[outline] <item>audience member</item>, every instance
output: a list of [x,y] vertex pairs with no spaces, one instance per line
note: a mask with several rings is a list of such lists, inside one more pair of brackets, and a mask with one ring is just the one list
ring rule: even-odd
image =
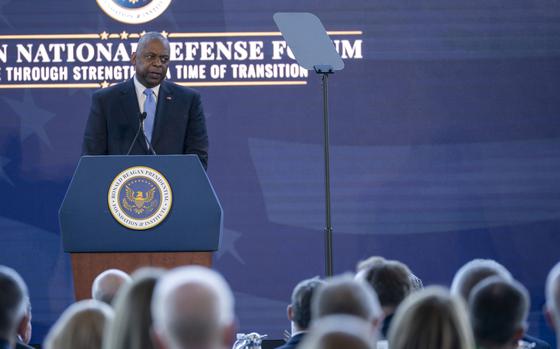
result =
[[526,321],[529,308],[529,298],[527,290],[518,282],[511,280],[505,280],[497,276],[486,279],[476,285],[473,289],[469,298],[469,310],[470,320],[476,342],[479,348],[488,349],[516,349],[525,332],[527,326]]
[[164,349],[187,349],[194,348],[217,349],[232,348],[235,330],[234,305],[233,295],[227,283],[221,275],[207,268],[198,266],[189,266],[174,269],[163,276],[156,286],[152,302],[153,326],[153,338],[157,347]]
[[546,282],[546,297],[545,312],[547,319],[552,327],[556,333],[557,343],[557,348],[560,348],[560,263],[557,263],[551,270],[548,275]]
[[403,301],[396,311],[388,336],[389,348],[394,349],[474,349],[474,343],[471,329],[467,317],[463,300],[459,297],[451,295],[446,289],[432,286],[412,294]]
[[121,288],[116,297],[114,303],[115,317],[107,331],[103,345],[107,349],[127,349],[131,348],[140,349],[153,349],[154,347],[151,340],[150,333],[152,322],[151,304],[153,292],[157,281],[164,273],[163,269],[149,268],[145,268],[137,271],[132,275],[132,281]]
[[25,313],[25,303],[28,296],[27,288],[24,282],[17,272],[10,268],[5,266],[0,266],[0,349],[11,349],[15,347],[18,327]]
[[105,303],[111,305],[114,298],[121,286],[130,282],[130,276],[126,273],[120,270],[116,269],[108,269],[97,276],[93,282],[92,287],[92,298]]
[[105,327],[108,326],[113,317],[113,311],[111,307],[102,302],[94,300],[84,300],[71,305],[66,309],[50,330],[45,340],[44,345],[44,349],[101,349],[103,340]]
[[291,337],[286,343],[277,349],[293,349],[297,347],[307,332],[311,319],[311,305],[313,297],[319,287],[325,283],[317,278],[310,279],[304,280],[297,284],[292,293],[291,302],[287,309],[287,314],[288,318],[291,322]]
[[31,339],[32,331],[32,326],[31,321],[32,319],[30,298],[27,296],[25,299],[25,311],[23,316],[19,324],[17,331],[17,336],[16,349],[26,349],[33,348],[28,345]]
[[374,349],[375,337],[371,330],[371,324],[358,317],[347,315],[329,315],[314,322],[310,332],[303,341],[300,347],[303,349]]
[[319,288],[312,301],[312,317],[313,321],[328,315],[342,314],[355,316],[363,319],[369,322],[376,328],[379,326],[382,320],[383,313],[376,294],[374,290],[363,281],[355,280],[349,275],[340,275],[327,280],[325,284]]
[[513,278],[508,270],[502,265],[493,260],[487,259],[475,259],[468,262],[457,271],[453,279],[451,286],[451,293],[462,297],[467,302],[471,291],[482,280],[491,276],[498,276],[505,280],[513,280]]
[[[487,259],[475,259],[467,263],[457,271],[452,282],[451,293],[462,297],[467,302],[471,292],[474,287],[483,280],[489,277],[496,276],[508,281],[513,281],[513,278],[510,272],[502,265],[493,260]],[[546,342],[540,339],[525,334],[522,340],[530,345],[533,349],[549,349],[550,345]]]
[[400,303],[410,294],[412,287],[410,279],[410,272],[407,266],[397,261],[384,260],[380,262],[373,264],[362,273],[358,274],[356,278],[363,278],[373,289],[377,295],[384,314],[383,323],[381,327],[382,336],[386,338],[389,326],[395,312]]

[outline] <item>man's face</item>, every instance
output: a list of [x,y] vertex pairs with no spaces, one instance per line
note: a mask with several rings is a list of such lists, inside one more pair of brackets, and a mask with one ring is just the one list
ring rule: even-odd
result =
[[155,87],[162,82],[166,75],[169,63],[169,45],[163,42],[159,39],[152,39],[145,43],[139,52],[133,53],[131,60],[132,64],[135,66],[137,79],[140,83],[149,88]]

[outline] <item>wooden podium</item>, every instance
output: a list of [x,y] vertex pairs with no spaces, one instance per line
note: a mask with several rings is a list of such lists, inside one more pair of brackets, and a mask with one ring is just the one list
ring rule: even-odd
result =
[[[221,239],[223,212],[218,199],[197,157],[193,155],[162,155],[158,156],[85,156],[81,158],[59,211],[59,219],[65,252],[71,253],[75,295],[77,300],[91,298],[91,284],[97,275],[107,269],[115,268],[130,273],[141,267],[150,266],[170,269],[178,266],[194,264],[211,267],[212,251],[217,251]],[[168,198],[169,209],[163,219],[157,224],[136,229],[119,222],[117,218],[130,221],[129,217],[121,214],[124,206],[130,208],[137,197],[129,196],[130,206],[123,202],[127,183],[131,180],[146,182],[136,192],[145,192],[155,186],[149,180],[162,182],[162,176],[170,195],[164,190],[155,195],[154,207],[160,208],[165,206],[163,199]],[[143,222],[152,222],[151,217],[158,217],[155,213]],[[112,192],[118,200],[111,201]]]

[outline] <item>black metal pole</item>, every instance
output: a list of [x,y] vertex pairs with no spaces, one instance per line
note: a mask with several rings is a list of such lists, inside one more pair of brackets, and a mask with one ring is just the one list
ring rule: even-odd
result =
[[330,183],[330,158],[329,149],[330,145],[329,140],[329,128],[328,105],[328,74],[331,72],[322,72],[323,102],[323,112],[324,134],[324,162],[325,184],[325,211],[326,215],[325,240],[325,272],[326,276],[333,276],[333,231],[331,219],[331,206]]

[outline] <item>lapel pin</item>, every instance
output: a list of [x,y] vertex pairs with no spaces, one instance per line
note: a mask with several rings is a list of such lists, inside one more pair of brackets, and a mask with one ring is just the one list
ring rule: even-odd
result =
[[166,96],[166,100],[169,100],[167,101],[172,100],[172,97],[170,96]]

